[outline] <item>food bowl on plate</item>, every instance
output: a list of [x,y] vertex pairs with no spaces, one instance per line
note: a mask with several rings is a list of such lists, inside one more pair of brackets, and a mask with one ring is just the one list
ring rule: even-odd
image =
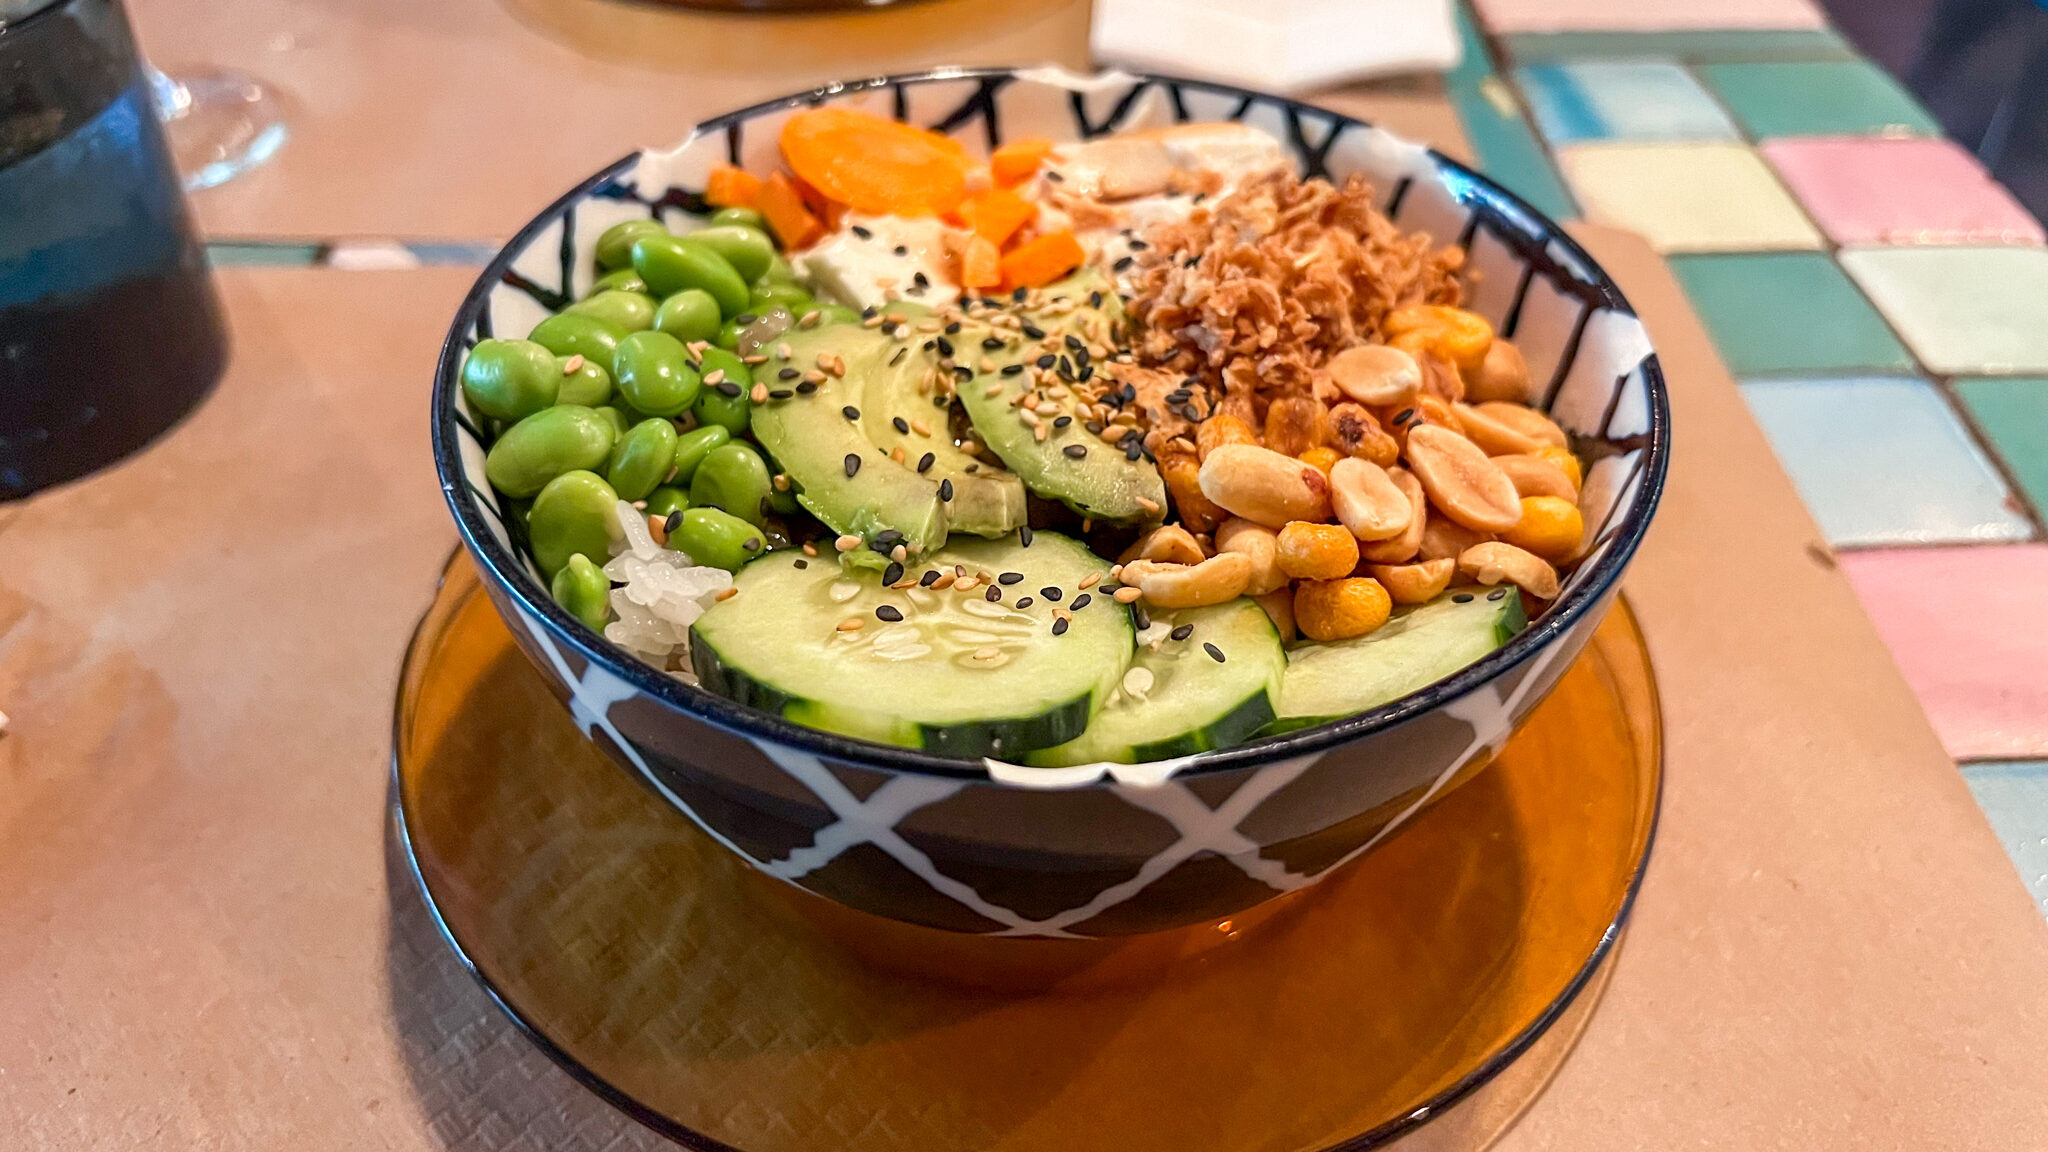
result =
[[[433,400],[433,443],[442,488],[486,588],[522,648],[559,694],[577,722],[608,755],[636,774],[712,837],[760,872],[858,911],[955,934],[1057,939],[1113,938],[1213,922],[1307,887],[1394,833],[1415,813],[1482,768],[1544,696],[1590,637],[1614,597],[1619,577],[1646,531],[1665,475],[1669,412],[1657,359],[1646,334],[1615,285],[1560,227],[1456,161],[1340,114],[1272,95],[1188,80],[1114,73],[1075,77],[1052,69],[947,70],[831,85],[705,121],[671,151],[636,154],[603,169],[542,212],[490,263],[457,314],[439,364]],[[1402,582],[1421,570],[1426,551],[1392,562],[1416,571],[1369,568],[1373,541],[1387,535],[1356,523],[1331,481],[1351,465],[1333,450],[1295,481],[1322,493],[1322,511],[1267,519],[1338,519],[1363,549],[1355,577],[1318,572],[1280,588],[1294,604],[1314,594],[1369,592],[1363,629],[1388,620],[1386,587],[1364,575],[1369,569],[1396,592],[1394,624],[1420,630],[1425,609],[1488,614],[1486,626],[1499,634],[1457,661],[1399,684],[1398,696],[1342,715],[1325,705],[1289,708],[1278,655],[1270,692],[1164,742],[1115,744],[1115,755],[1081,737],[1108,708],[1149,704],[1152,674],[1134,680],[1130,672],[1173,642],[1242,677],[1243,657],[1233,666],[1224,657],[1243,651],[1207,622],[1221,649],[1168,625],[1184,618],[1173,610],[1216,611],[1190,596],[1188,571],[1210,552],[1220,561],[1229,549],[1229,525],[1252,513],[1216,492],[1232,520],[1197,522],[1192,502],[1176,493],[1172,509],[1151,498],[1163,490],[1121,484],[1122,514],[1108,507],[1101,486],[1077,496],[1030,474],[1029,520],[1041,525],[1037,549],[1027,555],[1061,573],[1042,601],[1006,570],[1033,540],[1025,506],[973,513],[950,507],[957,527],[970,514],[1017,516],[1001,538],[960,544],[959,564],[942,527],[927,545],[870,509],[832,505],[834,479],[803,472],[795,458],[846,434],[835,414],[832,422],[801,416],[804,401],[830,393],[849,375],[825,352],[813,368],[811,340],[833,291],[856,307],[863,293],[889,286],[862,315],[847,311],[840,332],[853,348],[894,338],[902,347],[879,344],[878,364],[903,362],[906,354],[938,359],[919,386],[936,394],[934,424],[966,405],[976,420],[963,436],[967,451],[991,462],[981,481],[1008,475],[1003,466],[1029,465],[1051,430],[1028,410],[1013,444],[982,444],[1010,433],[992,432],[980,398],[1014,399],[1000,391],[1010,380],[1036,392],[1054,432],[1051,445],[1090,468],[1168,469],[1165,455],[1186,452],[1191,476],[1198,428],[1178,424],[1183,440],[1161,425],[1118,441],[1119,429],[1101,427],[1103,379],[1111,389],[1144,371],[1131,347],[1101,343],[1086,305],[1158,316],[1160,285],[1180,274],[1140,240],[1153,232],[1115,228],[1119,215],[1086,242],[1087,256],[1104,266],[1047,264],[1049,242],[1011,239],[984,281],[965,245],[946,241],[946,265],[973,286],[952,302],[960,288],[942,284],[928,313],[903,292],[923,293],[930,281],[921,273],[898,289],[894,271],[856,285],[819,282],[848,265],[811,262],[798,254],[810,280],[793,289],[805,316],[781,315],[788,332],[755,337],[758,315],[727,315],[717,342],[753,354],[751,392],[731,385],[712,365],[711,339],[681,341],[689,355],[690,393],[718,403],[710,390],[720,384],[742,410],[753,404],[754,434],[778,471],[756,514],[716,498],[739,481],[716,480],[690,496],[711,508],[698,527],[738,524],[724,542],[746,550],[724,566],[739,573],[735,580],[706,561],[647,551],[662,548],[650,535],[685,531],[680,497],[638,526],[644,508],[623,507],[608,544],[602,533],[581,551],[609,551],[613,564],[569,562],[554,509],[617,494],[587,471],[557,499],[541,487],[545,475],[518,475],[517,461],[492,463],[496,438],[529,409],[478,410],[477,397],[500,404],[499,392],[477,390],[509,378],[470,368],[471,349],[527,335],[535,326],[607,286],[635,287],[637,263],[600,284],[600,237],[627,235],[626,220],[653,220],[685,235],[720,200],[731,202],[733,182],[775,172],[795,117],[807,133],[820,108],[881,117],[944,136],[964,169],[1021,140],[1052,145],[1033,186],[1042,191],[1081,172],[1084,141],[1172,138],[1176,124],[1218,125],[1209,136],[1237,141],[1244,126],[1270,136],[1270,146],[1294,172],[1285,178],[1368,184],[1375,229],[1389,221],[1401,234],[1426,233],[1436,244],[1462,249],[1460,258],[1439,261],[1435,275],[1453,278],[1452,303],[1481,320],[1488,339],[1517,351],[1526,405],[1548,419],[1488,421],[1457,402],[1474,440],[1562,431],[1574,476],[1566,501],[1577,541],[1544,582],[1520,574],[1496,552],[1529,560],[1520,549],[1446,524],[1448,536],[1461,539],[1455,569],[1447,562],[1428,570],[1456,573],[1456,587],[1439,580],[1413,597],[1401,598]],[[932,693],[923,675],[888,663],[928,655],[913,637],[880,651],[873,641],[931,595],[935,576],[994,606],[1033,633],[1017,649],[1016,667],[1029,670],[999,681],[1006,697],[1043,690],[1050,700],[1025,719],[904,722]],[[812,605],[805,596],[845,599],[859,611],[838,624],[843,637],[826,621],[819,651],[831,651],[829,640],[859,643],[867,659],[837,699],[821,703],[760,670],[784,653],[811,652],[812,641],[800,632],[784,634]],[[704,608],[691,608],[695,642],[649,656],[649,641],[632,630],[646,623],[621,599],[621,565],[656,559],[660,576]],[[805,252],[823,252],[833,242],[829,226],[874,239],[842,205],[822,203],[811,186],[776,220],[777,204],[762,200],[783,237]],[[653,399],[674,375],[620,360],[617,395],[648,403],[629,418],[649,424],[711,427],[700,404],[691,413],[658,409]],[[1164,397],[1161,411],[1185,412],[1187,421],[1223,426],[1212,417],[1237,410],[1257,424],[1249,398],[1218,383],[1210,394],[1194,381]],[[1439,501],[1441,477],[1430,476],[1408,437],[1447,406],[1422,401],[1372,426],[1374,434],[1402,437],[1402,456]],[[1405,340],[1390,311],[1381,336],[1416,353],[1392,359],[1450,374],[1455,401],[1491,364],[1454,362],[1463,351],[1447,351],[1442,364]],[[1057,205],[1060,245],[1089,234],[1088,204],[1050,198],[1022,237],[1055,235],[1047,207]],[[1286,433],[1264,398],[1265,440],[1202,447],[1202,491],[1211,492],[1210,448],[1230,454],[1272,453]],[[1161,200],[1177,198],[1182,210],[1208,201],[1217,214],[1229,198],[1211,176],[1167,189],[1168,177],[1156,173]],[[581,466],[616,477],[636,470],[620,462],[626,417],[592,436],[604,441]],[[1159,517],[1185,517],[1195,554],[1179,567],[1160,545]],[[1078,405],[1089,433],[1109,437],[1093,458],[1047,395]],[[807,530],[785,529],[773,511],[797,476]],[[989,353],[956,352],[948,340],[963,322],[986,326]],[[1098,676],[1096,653],[1137,637],[1136,659]],[[877,478],[891,466],[877,439],[872,465],[847,452],[844,479],[851,482],[864,466]],[[1186,333],[1187,350],[1161,336],[1160,354],[1193,364],[1207,345]],[[1318,683],[1342,697],[1358,666],[1339,664]],[[1271,626],[1257,612],[1247,627],[1293,631],[1292,614],[1267,608]],[[1046,316],[1076,318],[1070,360]],[[888,152],[886,133],[849,151],[846,162],[861,170],[863,153]],[[1107,203],[1119,177],[1112,165],[1087,176]],[[982,656],[1010,660],[997,644],[952,653],[964,668]],[[648,428],[665,464],[677,438],[674,428]],[[1047,656],[1032,646],[1072,631],[1076,644]],[[589,371],[577,355],[560,359],[564,380]],[[933,210],[960,225],[958,194]],[[1119,278],[1157,268],[1149,289]],[[691,537],[706,555],[722,546],[703,532]],[[554,428],[555,444],[576,441],[582,430]],[[1081,695],[1069,699],[1065,677],[1086,680]],[[1299,339],[1327,343],[1327,332],[1304,327]],[[1542,549],[1511,526],[1501,538]],[[1357,644],[1354,632],[1331,632],[1332,645]],[[749,307],[769,310],[761,279]],[[857,427],[861,414],[847,403],[843,425]],[[1254,638],[1254,647],[1279,653],[1278,640]],[[770,592],[794,606],[767,611]],[[1332,526],[1301,524],[1302,540]],[[903,477],[923,472],[898,454]],[[1235,562],[1236,593],[1251,591]],[[1348,443],[1356,457],[1370,454],[1355,438]],[[791,678],[818,674],[814,667],[794,669]],[[635,344],[668,346],[651,334]],[[555,404],[555,385],[546,384],[546,404]],[[746,523],[773,525],[749,535]]]

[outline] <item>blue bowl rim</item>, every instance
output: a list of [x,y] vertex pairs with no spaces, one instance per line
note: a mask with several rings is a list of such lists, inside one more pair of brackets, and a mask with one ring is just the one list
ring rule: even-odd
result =
[[[644,153],[636,151],[604,167],[558,198],[517,232],[481,272],[454,317],[439,358],[431,400],[431,440],[437,475],[465,548],[480,561],[485,574],[583,656],[665,705],[749,739],[759,737],[839,761],[889,771],[994,782],[981,761],[948,758],[813,729],[737,703],[661,673],[574,619],[528,574],[523,561],[495,540],[466,483],[456,442],[455,395],[465,336],[516,257],[571,207],[633,167]],[[1176,779],[1244,769],[1326,750],[1391,728],[1438,708],[1521,665],[1568,631],[1605,598],[1639,547],[1661,497],[1669,462],[1669,402],[1659,357],[1653,350],[1641,363],[1650,398],[1650,424],[1636,503],[1625,510],[1608,547],[1586,579],[1506,645],[1449,677],[1388,704],[1340,720],[1200,755],[1175,774]],[[1437,169],[1458,174],[1478,198],[1508,204],[1522,218],[1533,221],[1583,267],[1602,304],[1622,314],[1637,314],[1613,280],[1561,226],[1516,195],[1460,162],[1428,147],[1426,153]],[[813,103],[833,96],[894,85],[1018,76],[1018,67],[936,68],[834,83],[754,104],[704,121],[693,130],[706,133],[775,110]],[[1130,79],[1200,89],[1311,112],[1345,128],[1373,128],[1369,122],[1313,104],[1231,85],[1148,72],[1131,72]]]

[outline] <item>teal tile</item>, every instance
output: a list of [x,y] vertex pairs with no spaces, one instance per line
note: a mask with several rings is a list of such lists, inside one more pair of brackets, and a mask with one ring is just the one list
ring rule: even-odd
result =
[[2008,761],[1963,765],[1962,773],[1978,803],[2038,905],[2048,913],[2048,761]]
[[1726,113],[1684,67],[1667,60],[1579,60],[1529,66],[1518,69],[1515,75],[1540,133],[1553,144],[1592,141],[1734,140],[1740,135]]
[[1459,4],[1455,11],[1463,51],[1459,68],[1445,75],[1445,85],[1480,170],[1549,217],[1561,220],[1578,216],[1578,210],[1546,152],[1534,135],[1511,88],[1492,71],[1490,50],[1465,4]]
[[1885,71],[1865,61],[1751,62],[1701,65],[1700,76],[1752,137],[1760,140],[1781,136],[1891,134],[1940,135],[1940,125]]
[[1605,32],[1518,33],[1500,38],[1508,59],[1519,65],[1567,59],[1603,57],[1666,57],[1691,62],[1716,62],[1766,60],[1858,60],[1855,50],[1833,30],[1696,30],[1645,33]]
[[2031,522],[2013,508],[2004,481],[1982,453],[1939,391],[1925,379],[1900,377],[1746,380],[1741,385],[1744,398],[1828,540],[1838,546],[1862,546],[2020,541],[2032,538]]
[[318,244],[230,240],[209,242],[206,246],[208,258],[215,267],[305,267],[317,263],[322,257],[324,246]]
[[1674,255],[1669,263],[1714,338],[1725,362],[1738,376],[1895,370],[1911,370],[1912,359],[1884,321],[1831,258],[1817,252]]
[[1852,248],[1841,252],[1840,262],[1925,366],[1942,375],[2003,375],[2048,374],[2048,249],[2029,247],[1915,247]]
[[2009,473],[2031,502],[2037,517],[2048,517],[2048,378],[1975,378],[1955,380],[1954,388],[1985,439],[1989,441]]

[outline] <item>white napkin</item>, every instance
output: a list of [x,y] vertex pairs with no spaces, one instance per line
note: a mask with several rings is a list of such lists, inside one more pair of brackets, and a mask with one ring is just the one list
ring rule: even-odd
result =
[[1183,75],[1278,93],[1296,92],[1360,78],[1450,68],[1461,58],[1451,0],[1095,0],[1090,45],[1097,63]]

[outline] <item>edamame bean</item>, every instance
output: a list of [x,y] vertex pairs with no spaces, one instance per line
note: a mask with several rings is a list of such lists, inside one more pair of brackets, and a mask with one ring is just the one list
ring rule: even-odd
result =
[[763,280],[754,287],[749,297],[749,310],[758,313],[777,306],[783,307],[798,317],[818,307],[811,294],[800,285],[784,282]]
[[766,228],[765,218],[755,209],[737,206],[719,209],[709,217],[711,225],[742,225],[757,229]]
[[606,479],[621,498],[630,501],[642,499],[666,478],[672,467],[678,437],[673,424],[668,419],[653,417],[636,424],[618,442],[611,453]]
[[590,557],[609,556],[613,535],[619,531],[616,515],[617,494],[603,479],[590,470],[572,470],[554,478],[536,496],[526,524],[535,562],[551,581],[578,552]]
[[688,409],[701,389],[701,374],[691,364],[687,351],[681,342],[665,332],[643,331],[633,333],[621,341],[614,357],[612,375],[618,391],[633,408],[652,416],[675,416]]
[[736,353],[716,347],[705,349],[701,359],[703,374],[708,378],[715,370],[724,372],[719,384],[704,386],[693,404],[692,409],[700,425],[719,425],[736,435],[745,431],[749,423],[752,404],[749,394],[754,381],[750,367]]
[[760,454],[748,444],[731,442],[712,449],[696,469],[691,481],[690,498],[692,506],[719,508],[756,525],[762,524],[767,514],[766,502],[772,491],[769,472]]
[[706,245],[723,257],[748,285],[755,282],[767,271],[776,254],[774,243],[761,228],[741,225],[718,225],[688,233],[687,240]]
[[715,508],[703,507],[685,510],[676,531],[668,536],[668,547],[686,553],[695,564],[716,567],[735,573],[747,562],[763,554],[768,549],[764,532],[753,523]]
[[644,235],[632,242],[633,264],[652,291],[664,298],[683,289],[696,288],[706,291],[716,300],[723,314],[730,316],[743,310],[748,296],[747,283],[726,259],[708,244],[665,235]]
[[532,329],[528,339],[541,345],[558,357],[581,355],[605,367],[611,363],[618,341],[627,334],[626,330],[599,316],[585,313],[563,312],[544,319]]
[[617,437],[610,422],[593,409],[571,405],[559,405],[538,411],[506,429],[486,454],[486,474],[493,487],[513,497],[533,496],[561,474],[576,470],[590,470],[604,466]]
[[551,582],[551,593],[558,604],[592,630],[601,632],[609,617],[610,582],[598,565],[585,554],[578,552],[570,556],[566,564],[556,572]]
[[712,424],[681,434],[678,439],[673,462],[675,484],[688,484],[707,455],[715,449],[730,442],[732,435],[724,426]]
[[615,445],[637,421],[633,420],[618,407],[611,405],[602,405],[592,409],[613,428]]
[[686,343],[712,339],[717,335],[722,319],[718,303],[708,292],[693,288],[674,293],[662,301],[656,312],[653,323],[654,330],[667,333]]
[[593,284],[586,297],[608,290],[629,291],[645,295],[649,294],[645,283],[636,271],[629,267],[624,267],[598,278]]
[[668,230],[658,221],[651,219],[632,219],[610,226],[599,237],[595,247],[595,259],[599,267],[607,270],[622,269],[632,264],[632,245],[643,236],[666,236]]
[[542,345],[528,340],[486,339],[474,346],[463,366],[460,383],[472,409],[495,420],[519,421],[556,403],[562,378],[554,356]]
[[681,488],[669,485],[664,485],[656,488],[647,495],[645,511],[651,516],[666,519],[671,513],[689,508],[687,493]]
[[[604,404],[612,397],[613,387],[609,372],[596,360],[585,356],[574,371],[563,371],[556,404],[572,404],[596,408]],[[559,359],[560,365],[564,366],[573,361],[573,357]]]
[[567,306],[566,313],[596,317],[627,333],[642,331],[651,327],[656,309],[654,299],[642,293],[617,290],[607,290]]

